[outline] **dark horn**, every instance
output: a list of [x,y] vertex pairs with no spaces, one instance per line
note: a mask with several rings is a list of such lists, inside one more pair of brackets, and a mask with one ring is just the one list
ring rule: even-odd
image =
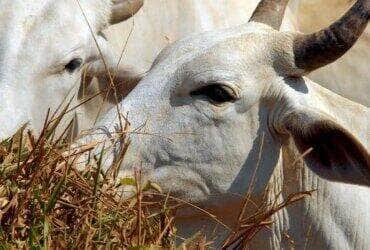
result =
[[257,7],[253,13],[249,21],[257,22],[266,24],[277,30],[279,30],[283,19],[286,7],[289,1],[290,0],[261,0]]
[[112,1],[113,5],[112,12],[110,23],[115,24],[123,21],[131,17],[135,14],[140,10],[144,3],[144,0],[114,0]]
[[344,16],[327,28],[315,33],[307,35],[298,35],[294,41],[293,46],[295,59],[295,63],[298,68],[303,69],[307,73],[317,69],[333,62],[345,54],[355,43],[361,35],[366,27],[369,19],[370,0],[358,0]]

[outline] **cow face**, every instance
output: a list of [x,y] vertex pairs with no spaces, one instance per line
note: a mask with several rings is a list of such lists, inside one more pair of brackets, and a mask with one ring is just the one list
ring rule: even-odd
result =
[[[158,183],[166,190],[177,196],[194,201],[208,200],[213,196],[219,197],[227,193],[242,193],[252,181],[253,174],[258,164],[258,180],[255,188],[262,190],[279,158],[279,143],[274,140],[269,128],[269,120],[270,99],[266,97],[276,90],[285,82],[277,73],[272,63],[274,55],[280,51],[274,51],[273,43],[277,38],[286,39],[277,32],[263,24],[254,23],[230,30],[209,33],[177,42],[162,52],[158,57],[149,73],[129,95],[122,101],[122,112],[127,113],[132,129],[140,128],[138,135],[131,135],[131,143],[125,158],[123,172],[129,172],[134,168],[141,168],[150,179]],[[114,118],[114,111],[103,120],[108,122]]]
[[[241,192],[253,175],[258,159],[258,153],[263,142],[272,145],[268,150],[276,157],[278,149],[267,128],[267,109],[261,106],[261,99],[269,88],[280,80],[271,66],[269,66],[271,48],[267,45],[276,32],[264,25],[254,24],[229,31],[227,35],[223,32],[210,33],[194,38],[178,42],[166,49],[159,55],[150,72],[137,87],[122,103],[123,112],[127,112],[133,129],[139,126],[147,136],[132,136],[132,141],[126,160],[126,169],[140,166],[149,174],[151,179],[161,184],[165,190],[171,190],[172,194],[192,200],[201,200],[213,193],[219,195],[228,192]],[[263,157],[264,167],[259,170],[265,173],[264,179],[268,177],[276,160]],[[238,175],[250,177],[237,179]]]
[[[109,0],[80,1],[74,0],[59,1],[51,0],[36,1],[12,0],[5,0],[0,3],[1,12],[0,19],[0,139],[10,136],[18,128],[25,123],[30,121],[32,128],[39,129],[48,109],[54,110],[65,100],[69,100],[74,92],[73,87],[79,84],[83,66],[100,58],[100,52],[106,53],[107,43],[98,33],[108,25],[112,7],[114,13],[121,17],[113,16],[116,22],[128,17],[122,9],[127,1],[115,1],[113,6]],[[97,48],[97,43],[101,48],[101,52]],[[132,13],[138,10],[134,9]]]
[[[328,94],[302,76],[307,72],[324,65],[329,60],[334,60],[344,53],[342,46],[336,51],[334,47],[329,50],[330,54],[324,57],[320,54],[318,58],[314,55],[321,47],[320,42],[309,36],[312,46],[298,34],[279,32],[264,24],[251,22],[245,25],[231,29],[207,33],[179,41],[166,49],[158,56],[151,69],[134,90],[121,102],[121,109],[128,117],[134,132],[130,134],[131,143],[124,160],[121,175],[129,175],[134,168],[141,168],[146,177],[160,184],[164,190],[184,199],[199,202],[203,201],[221,203],[223,195],[230,197],[230,193],[242,193],[253,183],[255,192],[262,191],[282,157],[280,153],[282,145],[288,145],[291,141],[302,155],[312,147],[314,151],[305,158],[306,165],[319,175],[329,180],[366,185],[370,182],[370,159],[367,149],[346,129],[345,114],[352,116],[342,110],[341,118],[333,117],[334,108]],[[101,125],[111,124],[116,115],[115,110],[106,116]],[[310,57],[303,46],[308,46],[313,52]],[[344,104],[349,101],[333,96]]]

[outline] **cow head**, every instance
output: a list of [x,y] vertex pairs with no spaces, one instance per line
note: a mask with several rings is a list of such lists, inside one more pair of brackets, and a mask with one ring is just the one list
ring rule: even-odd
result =
[[[108,44],[101,35],[101,31],[109,25],[124,20],[140,9],[143,0],[116,0],[112,2],[108,0],[67,0],[63,1],[49,0],[36,1],[30,0],[5,0],[0,3],[1,12],[0,17],[0,139],[10,136],[17,128],[29,121],[34,129],[39,129],[48,109],[54,110],[66,99],[71,98],[72,87],[80,82],[83,66],[95,62],[94,68],[96,73],[102,73],[101,53],[105,58],[108,65],[113,64]],[[98,43],[100,47],[100,52],[97,47]]]
[[[162,51],[148,73],[136,87],[121,103],[120,108],[128,117],[133,131],[130,135],[131,143],[124,160],[121,175],[129,174],[133,168],[142,168],[143,173],[172,194],[193,201],[208,201],[216,195],[219,203],[221,195],[234,192],[243,193],[256,175],[255,190],[263,190],[281,156],[281,146],[291,142],[302,155],[312,147],[313,151],[305,156],[306,165],[322,177],[335,181],[365,185],[370,183],[370,156],[365,146],[347,129],[346,124],[350,124],[352,114],[335,117],[334,109],[349,101],[331,93],[337,100],[332,100],[327,91],[303,77],[307,73],[334,61],[346,52],[355,42],[367,24],[369,15],[368,2],[359,0],[342,19],[318,33],[306,35],[278,31],[286,1],[262,1],[248,24],[230,29],[209,32],[178,41]],[[112,123],[116,116],[116,110],[112,110],[101,123],[102,127]],[[363,107],[357,112],[366,118],[370,113]],[[113,126],[107,129],[114,131]]]

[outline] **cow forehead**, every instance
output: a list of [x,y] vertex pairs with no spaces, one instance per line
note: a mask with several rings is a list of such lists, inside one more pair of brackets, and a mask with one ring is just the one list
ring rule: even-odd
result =
[[[167,64],[172,65],[176,62],[182,63],[194,60],[194,58],[199,57],[217,48],[228,46],[227,44],[232,43],[237,40],[245,39],[246,41],[253,42],[249,37],[255,37],[256,43],[261,42],[258,36],[266,40],[272,32],[276,32],[271,28],[263,24],[255,23],[251,22],[232,28],[207,32],[182,39],[165,48],[158,56],[152,65],[163,64]],[[247,42],[245,46],[248,46]]]
[[211,31],[180,40],[164,49],[157,58],[153,65],[154,70],[148,77],[158,80],[161,78],[175,74],[177,76],[186,74],[186,76],[203,74],[203,72],[210,72],[213,68],[216,72],[221,69],[228,69],[233,72],[232,67],[234,67],[247,58],[251,58],[251,63],[257,58],[264,58],[268,57],[269,47],[269,41],[273,39],[272,33],[276,34],[276,31],[265,25],[257,23],[247,23],[235,28],[220,30],[222,31]]

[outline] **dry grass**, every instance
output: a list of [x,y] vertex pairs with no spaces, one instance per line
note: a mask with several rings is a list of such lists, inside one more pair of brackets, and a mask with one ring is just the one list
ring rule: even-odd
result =
[[[0,249],[23,248],[89,248],[102,246],[113,248],[117,247],[148,246],[171,247],[173,243],[173,211],[176,206],[165,201],[145,201],[145,197],[150,197],[153,192],[159,192],[160,188],[149,182],[144,185],[140,185],[133,179],[124,179],[117,181],[101,170],[103,149],[100,154],[92,155],[93,145],[88,145],[72,150],[67,140],[68,128],[61,137],[55,138],[55,131],[61,119],[53,117],[49,117],[39,137],[35,138],[32,133],[24,127],[11,138],[2,142],[0,148]],[[126,200],[121,199],[122,191],[117,187],[121,185],[132,185],[137,194]],[[78,170],[76,163],[81,155],[90,153],[90,157],[83,170]],[[135,178],[140,178],[140,171]]]
[[[248,244],[262,229],[267,228],[275,222],[271,219],[274,214],[278,212],[282,209],[294,203],[303,199],[311,196],[314,191],[307,191],[305,192],[301,192],[289,195],[286,200],[277,204],[275,200],[272,204],[270,203],[264,202],[256,207],[255,212],[248,216],[245,216],[243,208],[241,212],[237,227],[236,226],[235,232],[231,233],[225,241],[223,245],[223,249],[228,249],[232,246],[232,249],[248,249]],[[243,206],[244,208],[247,206]]]
[[[12,137],[0,143],[0,249],[56,249],[74,248],[78,249],[113,248],[138,249],[177,248],[176,231],[174,223],[176,211],[179,207],[189,204],[161,193],[160,187],[154,183],[147,182],[142,185],[140,171],[136,171],[136,179],[117,179],[116,175],[118,167],[126,151],[128,145],[123,131],[118,139],[123,145],[119,160],[114,162],[107,172],[102,170],[103,149],[96,153],[96,143],[71,149],[69,138],[69,131],[74,129],[72,121],[60,136],[56,137],[56,130],[68,108],[68,104],[60,116],[49,114],[45,121],[44,127],[39,136],[35,137],[25,125]],[[239,224],[224,244],[225,248],[236,245],[245,246],[260,229],[273,223],[270,219],[272,215],[284,207],[311,193],[301,193],[289,197],[287,201],[276,205],[267,204],[261,205],[252,216],[245,218],[243,208],[241,214]],[[197,234],[180,245],[181,249],[206,249],[209,244],[203,235]],[[130,186],[135,191],[131,198],[122,199],[123,192],[120,186]],[[81,155],[89,155],[82,170],[76,167]],[[151,199],[154,195],[163,199]]]

